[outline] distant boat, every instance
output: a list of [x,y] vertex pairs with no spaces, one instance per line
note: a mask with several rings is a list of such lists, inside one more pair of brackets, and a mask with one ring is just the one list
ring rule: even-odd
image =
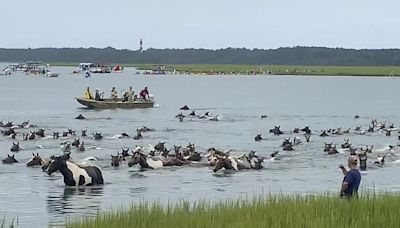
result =
[[48,71],[46,74],[47,77],[58,77],[60,73]]
[[3,76],[10,75],[12,74],[12,70],[11,69],[7,67],[8,68],[3,69],[0,73],[0,75],[5,75]]
[[133,102],[122,101],[122,99],[104,99],[100,101],[99,101],[92,99],[79,98],[75,98],[79,103],[89,108],[108,109],[112,109],[117,108],[126,109],[147,108],[153,108],[154,106],[154,101],[153,99],[144,101],[142,100],[133,101]]
[[78,67],[78,72],[84,72],[88,71],[92,73],[110,73],[112,72],[112,68],[111,66],[107,64],[103,64],[87,63],[80,63]]
[[112,72],[116,73],[120,73],[123,72],[123,67],[120,65],[115,65],[113,68]]

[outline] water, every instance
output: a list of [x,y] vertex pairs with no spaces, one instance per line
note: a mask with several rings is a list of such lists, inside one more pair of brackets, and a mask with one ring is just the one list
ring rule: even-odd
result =
[[[293,193],[338,192],[342,177],[337,165],[346,163],[346,153],[329,156],[322,152],[324,142],[342,143],[346,137],[356,146],[374,145],[376,152],[369,157],[369,164],[390,144],[397,144],[397,132],[388,138],[382,132],[363,136],[353,134],[334,137],[322,138],[317,135],[321,129],[340,127],[346,128],[358,126],[367,127],[372,117],[376,117],[380,121],[394,122],[398,127],[400,112],[398,98],[400,94],[398,78],[344,77],[255,76],[145,76],[135,75],[133,69],[126,69],[124,73],[117,74],[99,75],[86,79],[81,75],[70,74],[75,68],[53,67],[54,71],[62,73],[59,78],[34,77],[17,74],[10,77],[0,77],[0,120],[13,120],[16,124],[28,120],[46,130],[46,134],[50,136],[53,131],[65,131],[69,128],[77,130],[88,129],[88,134],[101,131],[106,139],[95,142],[90,136],[83,139],[88,150],[84,153],[72,152],[72,156],[76,161],[92,155],[100,159],[97,163],[102,169],[106,184],[102,187],[77,189],[64,187],[61,174],[46,175],[38,168],[28,168],[25,164],[31,157],[32,151],[46,158],[53,154],[62,154],[58,144],[63,141],[46,138],[30,142],[18,140],[23,150],[15,155],[20,163],[12,165],[0,165],[0,216],[17,219],[21,227],[41,227],[51,224],[63,224],[66,220],[95,215],[99,211],[117,208],[144,201],[175,202],[184,199],[194,201],[203,199],[213,201],[230,198],[257,196],[272,193]],[[279,146],[284,138],[293,137],[291,129],[308,125],[314,132],[310,143],[299,145],[291,152],[279,151],[280,161],[267,161],[262,170],[214,174],[208,167],[173,167],[160,170],[140,172],[137,166],[130,168],[125,164],[118,168],[110,168],[110,154],[115,154],[123,147],[146,146],[163,140],[170,149],[174,144],[186,146],[189,142],[194,143],[200,152],[210,147],[233,150],[238,153],[254,150],[261,155],[267,156],[275,150],[281,150]],[[89,110],[81,107],[72,97],[82,96],[85,86],[102,89],[108,95],[113,85],[119,92],[130,85],[137,91],[146,86],[155,97],[158,107],[152,109],[132,110]],[[363,174],[362,189],[379,191],[400,192],[400,185],[396,176],[400,168],[399,156],[393,155],[388,158],[384,168],[371,168]],[[186,120],[181,123],[174,117],[185,103],[199,114],[209,111],[215,115],[222,115],[219,122],[203,120]],[[154,128],[155,132],[144,133],[144,139],[139,141],[131,139],[117,139],[112,136],[125,132],[134,135],[136,129],[143,126]],[[0,136],[0,157],[5,159],[13,141],[6,137]],[[278,124],[286,134],[282,136],[272,136],[267,130]],[[260,132],[266,140],[256,143],[253,138]],[[88,120],[74,120],[81,112]],[[361,119],[352,119],[355,114],[360,115]],[[268,115],[267,119],[261,119],[260,115]]]

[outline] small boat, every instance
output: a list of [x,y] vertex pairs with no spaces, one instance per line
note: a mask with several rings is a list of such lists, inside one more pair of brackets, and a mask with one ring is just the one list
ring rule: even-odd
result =
[[47,77],[58,77],[59,75],[59,73],[53,72],[48,71],[46,74]]
[[124,101],[121,99],[103,99],[99,101],[93,99],[79,98],[75,98],[79,103],[89,108],[110,109],[118,108],[125,109],[146,108],[153,108],[154,106],[154,99],[146,100],[136,100],[132,102]]
[[112,68],[110,65],[106,64],[85,63],[84,63],[80,63],[78,67],[78,71],[76,72],[85,72],[89,71],[91,73],[110,73],[112,72]]

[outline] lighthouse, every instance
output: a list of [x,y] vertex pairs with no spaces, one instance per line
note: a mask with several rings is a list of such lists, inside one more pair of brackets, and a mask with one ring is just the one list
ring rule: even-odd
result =
[[140,39],[139,46],[140,44],[139,51],[142,52],[143,52],[143,41],[141,37]]

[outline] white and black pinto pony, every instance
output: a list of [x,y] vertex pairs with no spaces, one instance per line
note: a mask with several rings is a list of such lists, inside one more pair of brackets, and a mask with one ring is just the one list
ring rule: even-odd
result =
[[65,185],[70,186],[83,186],[100,185],[104,184],[102,173],[99,167],[91,165],[79,165],[71,161],[65,159],[61,156],[57,157],[54,157],[50,163],[47,169],[47,174],[50,175],[56,171],[60,171],[64,178]]
[[254,151],[251,151],[248,155],[243,155],[239,158],[235,158],[231,156],[222,156],[216,155],[217,159],[214,166],[213,171],[216,172],[221,169],[225,167],[225,170],[233,170],[238,171],[242,170],[253,169],[258,170],[263,168],[262,163],[264,158],[256,156]]
[[145,155],[139,151],[135,151],[130,160],[128,163],[128,166],[131,167],[136,164],[138,164],[140,165],[142,169],[155,169],[162,168],[164,165],[162,161],[153,159]]

